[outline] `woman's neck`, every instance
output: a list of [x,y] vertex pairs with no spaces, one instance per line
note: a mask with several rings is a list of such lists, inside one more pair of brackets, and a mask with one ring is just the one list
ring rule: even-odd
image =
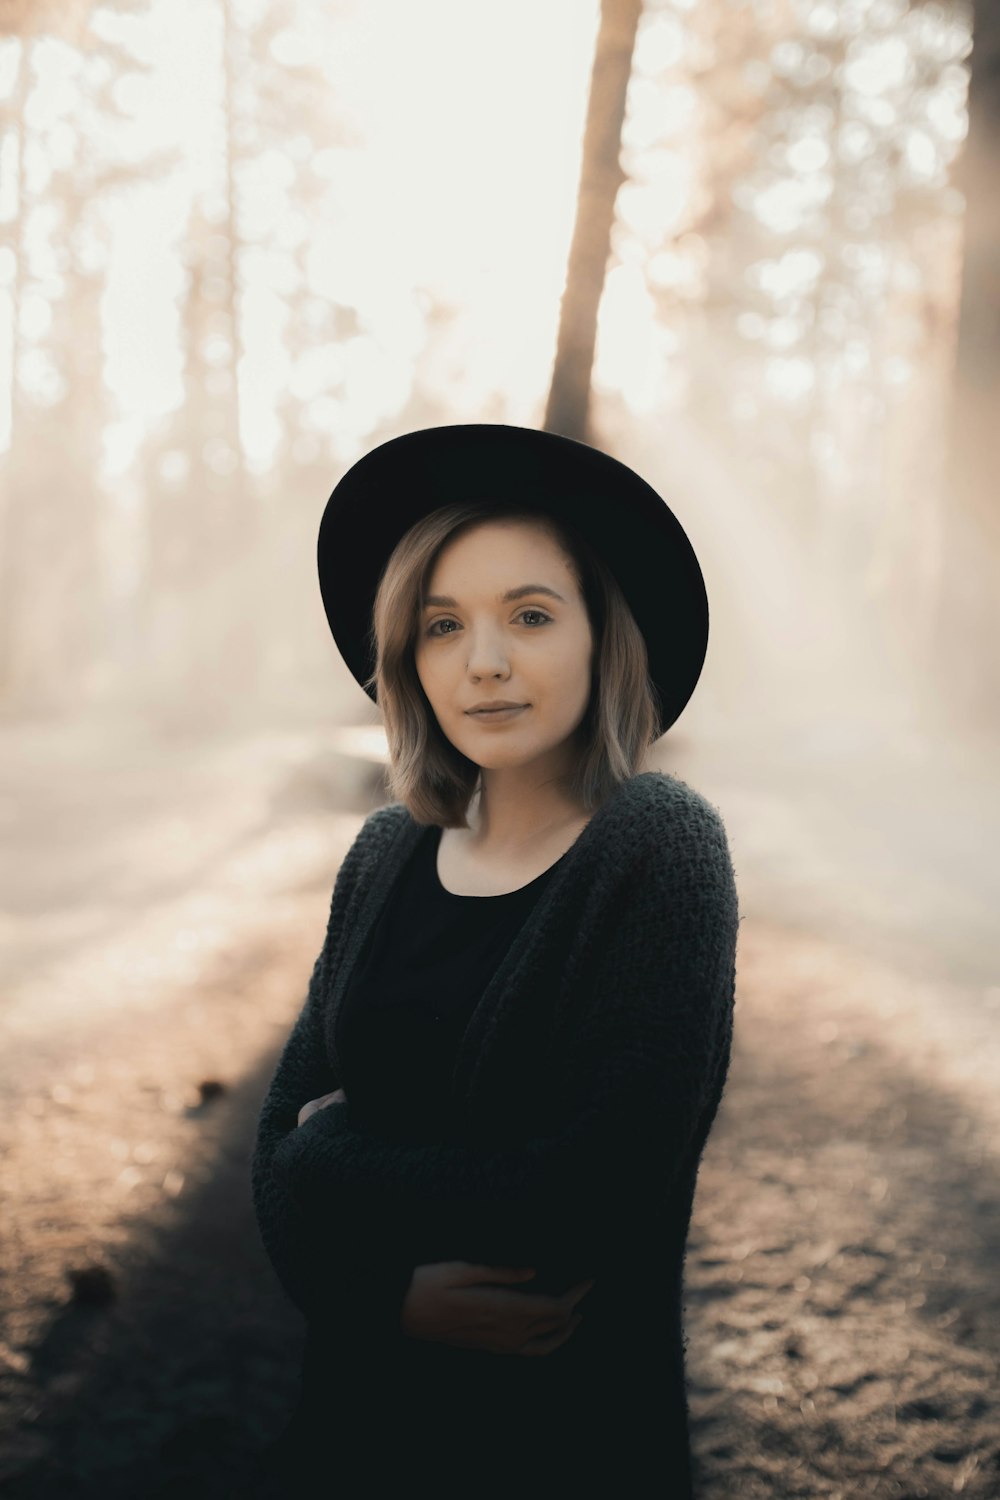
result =
[[482,853],[509,854],[532,850],[566,827],[587,819],[589,811],[550,780],[535,780],[510,772],[484,772],[481,788],[470,802],[467,818],[469,827],[464,840],[469,848]]

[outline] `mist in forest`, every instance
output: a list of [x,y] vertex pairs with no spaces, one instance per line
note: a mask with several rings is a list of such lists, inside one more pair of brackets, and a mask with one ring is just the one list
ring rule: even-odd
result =
[[[0,707],[6,720],[124,708],[171,723],[366,715],[367,709],[327,638],[315,580],[315,536],[325,499],[348,464],[389,435],[442,421],[541,422],[565,277],[598,6],[578,2],[519,8],[227,3],[81,6],[60,24],[29,8],[1,43],[4,390],[1,418]],[[676,510],[704,562],[714,629],[700,692],[723,734],[743,722],[853,715],[941,729],[943,692],[955,734],[994,730],[995,518],[950,450],[956,399],[983,391],[981,337],[975,387],[958,356],[966,219],[976,220],[956,182],[967,130],[972,14],[961,6],[803,3],[788,6],[646,4],[636,35],[621,143],[622,172],[599,316],[592,385],[591,438],[636,465]],[[978,464],[992,473],[992,424],[980,422]],[[992,310],[967,313],[971,340]]]
[[[950,935],[948,963],[975,951],[979,973],[997,969],[981,918],[995,898],[980,809],[997,807],[998,397],[995,23],[966,5],[890,1],[614,0],[497,7],[285,0],[121,0],[60,10],[12,5],[0,47],[0,362],[0,701],[10,809],[6,929],[15,972],[25,972],[54,936],[99,930],[117,889],[150,893],[133,806],[156,809],[180,878],[196,879],[211,849],[301,811],[303,847],[327,848],[316,816],[343,797],[376,796],[385,755],[377,711],[350,676],[329,636],[316,579],[316,536],[325,501],[345,468],[376,443],[413,428],[454,421],[549,422],[630,462],[674,508],[703,565],[711,616],[708,658],[692,702],[652,754],[737,816],[747,901],[766,889],[786,913],[815,884],[797,874],[820,846],[829,897],[807,919],[897,911],[897,926]],[[180,747],[207,766],[218,734],[234,766],[232,816],[181,799]],[[918,843],[930,786],[940,809],[931,843]],[[837,858],[831,854],[845,827],[866,831]],[[95,881],[92,860],[98,828],[108,867]],[[48,854],[58,807],[61,875]],[[264,791],[284,776],[299,792]]]

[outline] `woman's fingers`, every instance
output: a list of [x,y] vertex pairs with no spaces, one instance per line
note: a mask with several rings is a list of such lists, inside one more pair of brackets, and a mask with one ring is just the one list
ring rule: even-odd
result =
[[299,1109],[297,1120],[299,1127],[316,1111],[336,1102],[347,1102],[343,1087],[308,1102]]
[[582,1321],[583,1314],[576,1314],[568,1325],[561,1326],[550,1333],[529,1339],[518,1351],[519,1355],[531,1357],[546,1355],[567,1342]]
[[531,1278],[536,1274],[534,1268],[515,1268],[502,1266],[468,1265],[469,1280],[475,1282],[487,1281],[494,1282],[520,1282]]
[[561,1298],[565,1305],[575,1309],[579,1302],[585,1298],[595,1284],[597,1278],[591,1278],[579,1286],[569,1289]]
[[535,1293],[524,1283],[535,1275],[534,1269],[455,1262],[431,1262],[415,1268],[402,1308],[401,1327],[408,1336],[468,1348],[477,1348],[508,1355],[548,1353],[571,1337],[582,1318],[571,1299],[584,1295],[592,1283],[584,1283],[559,1297]]

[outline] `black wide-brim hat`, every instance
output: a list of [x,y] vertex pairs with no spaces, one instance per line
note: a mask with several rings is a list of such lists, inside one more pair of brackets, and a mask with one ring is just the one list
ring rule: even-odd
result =
[[[664,734],[680,715],[696,687],[708,648],[708,597],[697,557],[679,521],[658,493],[628,466],[588,444],[553,433],[501,424],[456,424],[418,430],[384,442],[355,462],[335,486],[320,521],[317,564],[323,604],[334,640],[352,674],[363,687],[375,668],[371,629],[375,595],[382,572],[394,548],[411,526],[440,506],[458,501],[511,501],[571,523],[614,574],[647,645],[649,674],[658,692],[662,711],[657,734]],[[364,689],[377,702],[375,687]]]

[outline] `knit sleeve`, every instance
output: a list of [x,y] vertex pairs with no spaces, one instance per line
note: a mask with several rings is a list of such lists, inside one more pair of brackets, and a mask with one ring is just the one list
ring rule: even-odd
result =
[[697,815],[669,825],[669,842],[651,840],[630,868],[626,894],[594,951],[592,974],[553,1057],[555,1071],[542,1132],[530,1138],[470,1145],[397,1145],[351,1129],[349,1101],[319,1110],[279,1148],[297,1202],[349,1189],[363,1195],[367,1213],[379,1215],[386,1235],[419,1225],[455,1247],[446,1256],[494,1264],[572,1266],[574,1280],[599,1272],[633,1216],[653,1197],[662,1198],[701,1149],[717,1105],[729,1060],[734,997],[738,902],[723,822],[708,803],[698,798]]
[[324,1243],[317,1234],[316,1205],[301,1202],[282,1167],[282,1148],[299,1135],[298,1112],[305,1102],[336,1090],[342,1083],[329,1061],[324,1035],[323,1017],[332,970],[345,935],[346,915],[364,862],[377,858],[384,810],[378,810],[358,836],[341,865],[334,887],[324,942],[312,970],[305,1002],[283,1049],[260,1112],[251,1164],[251,1190],[260,1237],[276,1274],[288,1297],[309,1320],[335,1317],[344,1328],[364,1315],[366,1328],[374,1333],[380,1321],[388,1328],[398,1327],[399,1311],[412,1271],[400,1258],[389,1259],[366,1241],[364,1216],[348,1181],[329,1197],[319,1226],[328,1232]]

